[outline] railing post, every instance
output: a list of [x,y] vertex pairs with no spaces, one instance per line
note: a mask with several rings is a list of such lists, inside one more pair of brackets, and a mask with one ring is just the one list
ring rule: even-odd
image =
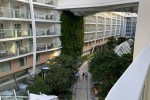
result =
[[30,95],[29,90],[27,90],[28,97]]
[[46,44],[46,51],[48,48],[48,44]]
[[14,32],[15,32],[15,37],[19,37],[18,36],[16,28]]
[[16,51],[18,57],[19,55],[19,49],[17,47]]
[[15,100],[17,100],[15,88],[14,91]]

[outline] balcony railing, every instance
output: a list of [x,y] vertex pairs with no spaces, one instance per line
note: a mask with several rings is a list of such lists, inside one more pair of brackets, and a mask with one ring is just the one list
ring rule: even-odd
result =
[[27,29],[0,29],[0,39],[8,38],[12,38],[25,37],[32,36],[32,31]]
[[86,37],[85,36],[84,41],[89,41],[95,39],[95,37]]
[[40,30],[42,31],[37,31],[36,34],[36,36],[41,36],[52,35],[56,35],[58,34],[54,31],[49,29],[44,31]]
[[30,47],[22,47],[14,49],[12,49],[0,50],[0,59],[4,59],[18,56],[29,53],[33,51],[33,46],[28,46]]
[[137,57],[136,57],[132,63],[123,74],[111,89],[108,94],[105,100],[149,100],[149,98],[145,99],[142,98],[145,97],[149,95],[150,94],[145,92],[147,91],[148,93],[149,89],[149,85],[148,87],[149,84],[146,84],[146,81],[149,76],[148,77],[149,72],[150,58],[150,47],[145,48]]
[[42,20],[55,20],[56,18],[54,14],[45,13],[41,12],[37,12],[36,14],[35,12],[35,19]]
[[33,2],[42,3],[51,5],[55,5],[55,1],[57,0],[53,1],[55,0],[33,0]]
[[14,18],[19,18],[26,19],[30,19],[31,17],[30,16],[30,12],[25,10],[20,9],[8,8],[4,7],[0,7],[0,17]]
[[52,43],[50,44],[38,44],[37,47],[37,51],[47,50],[50,49],[60,47],[56,44],[58,43]]
[[19,91],[17,92],[14,90],[9,91],[11,90],[7,91],[1,92],[0,96],[0,100],[29,100],[29,95],[27,94],[29,94],[27,90],[27,92],[25,91]]

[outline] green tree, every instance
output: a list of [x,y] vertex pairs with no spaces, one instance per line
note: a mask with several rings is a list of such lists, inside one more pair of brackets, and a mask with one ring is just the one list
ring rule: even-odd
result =
[[109,50],[113,50],[116,45],[116,39],[114,37],[110,37],[109,39],[108,37],[108,40],[106,44],[106,48]]
[[33,93],[38,93],[40,92],[51,95],[59,95],[60,100],[62,99],[64,100],[64,96],[68,95],[70,91],[71,86],[75,81],[76,80],[75,77],[75,73],[77,69],[76,67],[77,65],[77,60],[70,56],[66,55],[60,55],[60,56],[53,59],[49,60],[49,64],[47,64],[50,68],[50,70],[46,71],[46,75],[45,79],[41,78],[37,78],[35,82],[29,86],[28,87],[29,90]]
[[124,42],[128,40],[124,37],[119,37],[116,44],[119,45]]
[[100,98],[105,98],[105,97],[109,91],[110,89],[119,78],[129,65],[132,61],[132,58],[130,54],[124,55],[121,57],[117,55],[117,54],[113,52],[115,51],[108,51],[104,52],[100,52],[93,56],[95,57],[91,60],[89,70],[92,75],[92,80],[95,82],[101,83],[99,84],[100,92]]
[[62,50],[62,54],[69,55],[75,58],[77,58],[81,56],[82,54],[84,42],[83,40],[84,36],[84,29],[83,24],[84,26],[84,21],[82,16],[77,16],[73,15],[73,13],[67,11],[63,11],[63,13],[61,15],[61,22],[62,20],[61,27],[61,31],[62,37],[61,35],[62,47],[63,47]]
[[70,93],[70,89],[71,85],[75,82],[75,73],[77,69],[77,60],[70,56],[66,55],[59,55],[61,56],[57,57],[56,58],[51,60],[50,63],[50,71],[47,73],[46,78],[46,80],[45,78],[47,84],[52,87],[53,87],[53,89],[56,93],[57,94],[58,94],[61,99],[63,97],[61,96],[68,94],[69,91]]
[[51,87],[50,86],[46,84],[45,80],[41,79],[43,78],[37,78],[39,79],[35,79],[37,80],[32,84],[27,87],[28,90],[32,93],[39,94],[39,92],[46,94],[49,94],[51,90]]
[[58,92],[57,93],[60,95],[58,96],[63,95],[65,95],[63,94],[67,91],[69,91],[71,83],[72,82],[73,82],[74,73],[73,76],[71,70],[72,69],[67,69],[63,67],[62,68],[58,67],[53,67],[53,69],[52,67],[50,71],[47,75],[46,78],[46,82],[53,87],[54,90]]

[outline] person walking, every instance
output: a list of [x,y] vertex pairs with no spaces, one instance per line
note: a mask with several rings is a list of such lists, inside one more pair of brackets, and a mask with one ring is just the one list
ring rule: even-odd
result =
[[84,79],[85,75],[84,70],[82,74],[82,79]]
[[76,76],[78,81],[80,81],[80,75],[78,71],[75,76]]
[[85,77],[87,81],[88,78],[88,72],[85,72]]

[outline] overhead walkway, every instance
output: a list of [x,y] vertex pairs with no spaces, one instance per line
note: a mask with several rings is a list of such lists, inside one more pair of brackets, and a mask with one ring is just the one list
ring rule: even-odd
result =
[[59,0],[59,2],[57,4],[57,9],[69,10],[73,12],[75,13],[73,14],[80,15],[87,15],[98,12],[109,11],[115,11],[130,12],[137,12],[138,8],[139,0]]

